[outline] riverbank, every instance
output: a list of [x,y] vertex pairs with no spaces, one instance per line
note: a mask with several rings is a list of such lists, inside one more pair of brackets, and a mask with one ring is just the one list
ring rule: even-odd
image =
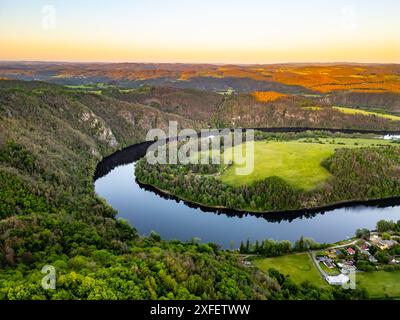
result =
[[400,197],[400,180],[395,169],[400,163],[400,149],[395,143],[382,139],[374,138],[331,136],[326,133],[308,134],[270,137],[270,140],[261,140],[254,143],[253,171],[244,176],[235,175],[236,164],[234,160],[228,168],[216,165],[177,164],[173,165],[148,164],[144,159],[139,160],[135,168],[138,181],[143,185],[154,187],[156,191],[195,205],[214,210],[231,210],[262,215],[271,213],[294,214],[299,212],[310,213],[357,205],[372,205],[398,201]]

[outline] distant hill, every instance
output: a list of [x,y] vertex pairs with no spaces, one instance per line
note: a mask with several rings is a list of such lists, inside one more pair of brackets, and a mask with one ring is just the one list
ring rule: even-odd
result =
[[259,90],[272,90],[287,93],[326,93],[336,91],[371,92],[400,92],[400,65],[392,64],[292,64],[268,65],[219,65],[197,64],[171,64],[115,63],[56,63],[34,62],[0,62],[0,77],[24,80],[40,80],[63,84],[75,85],[102,82],[133,88],[145,84],[156,86],[169,86],[207,90],[220,91],[231,89],[238,92],[249,92]]

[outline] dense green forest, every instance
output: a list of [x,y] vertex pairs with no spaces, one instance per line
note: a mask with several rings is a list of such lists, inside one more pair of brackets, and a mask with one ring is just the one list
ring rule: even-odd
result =
[[254,254],[261,255],[265,257],[273,257],[280,256],[293,253],[304,252],[311,250],[318,250],[326,248],[330,246],[330,244],[321,244],[316,242],[310,238],[302,237],[294,243],[287,240],[277,241],[270,239],[268,239],[261,241],[256,240],[253,244],[248,240],[244,242],[242,241],[240,245],[239,252],[243,254]]
[[[321,165],[329,171],[331,177],[322,184],[311,190],[305,190],[292,185],[280,177],[274,176],[245,185],[235,186],[225,183],[219,179],[218,174],[211,174],[216,172],[215,165],[203,165],[202,173],[193,169],[193,165],[173,164],[149,164],[144,158],[137,162],[134,173],[140,182],[151,185],[184,199],[207,206],[243,210],[268,212],[269,211],[281,211],[320,207],[347,201],[386,198],[400,195],[400,178],[398,169],[400,162],[400,148],[394,145],[364,147],[356,149],[338,148],[333,155],[322,161]],[[296,134],[279,134],[259,133],[255,139],[264,138],[277,141],[285,141],[307,137],[311,138],[328,137],[336,138],[346,136],[327,133],[306,133]]]

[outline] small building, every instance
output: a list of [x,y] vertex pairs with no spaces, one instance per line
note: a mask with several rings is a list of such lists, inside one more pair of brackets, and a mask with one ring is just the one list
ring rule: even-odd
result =
[[370,255],[369,258],[368,258],[371,263],[376,263],[379,261],[372,255]]
[[331,258],[324,256],[320,257],[317,258],[318,261],[323,263],[327,268],[331,269],[335,267]]
[[350,260],[345,260],[347,261],[344,261],[343,265],[346,266],[354,266],[354,261]]
[[370,241],[375,245],[381,250],[387,250],[393,247],[397,242],[393,240],[385,240],[381,239],[378,235],[374,234],[376,235],[371,236]]
[[326,281],[331,285],[343,285],[350,281],[349,277],[343,274],[339,274],[341,275],[333,276],[328,276],[326,277]]
[[347,250],[347,252],[351,255],[355,255],[356,251],[352,248],[350,246]]
[[369,257],[371,254],[368,250],[365,250],[361,249],[361,251],[360,249],[361,253]]

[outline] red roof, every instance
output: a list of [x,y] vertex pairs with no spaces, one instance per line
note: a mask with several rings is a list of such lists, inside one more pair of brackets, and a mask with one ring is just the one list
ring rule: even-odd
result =
[[355,250],[354,249],[350,247],[350,248],[347,249],[347,252],[350,254],[355,254]]

